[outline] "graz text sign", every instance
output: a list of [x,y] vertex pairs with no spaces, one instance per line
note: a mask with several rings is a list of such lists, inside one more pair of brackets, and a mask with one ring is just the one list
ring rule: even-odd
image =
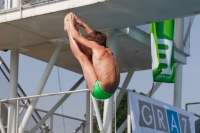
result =
[[132,92],[129,92],[129,102],[131,115],[132,129],[132,133],[195,133],[194,120],[194,114],[191,113],[162,102],[143,96]]

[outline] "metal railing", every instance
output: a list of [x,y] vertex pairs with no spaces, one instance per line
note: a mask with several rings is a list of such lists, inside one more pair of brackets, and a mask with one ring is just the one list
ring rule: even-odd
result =
[[[4,104],[5,105],[11,102],[16,102],[17,105],[16,114],[19,114],[19,115],[16,116],[16,133],[18,133],[19,124],[20,111],[20,107],[22,108],[26,108],[28,107],[19,102],[22,101],[26,101],[30,99],[38,98],[41,99],[47,97],[49,100],[49,97],[55,96],[60,97],[60,99],[66,95],[68,95],[76,93],[88,92],[90,90],[86,89],[83,89],[79,90],[71,91],[61,92],[46,94],[37,95],[22,97],[7,99],[0,100],[0,104]],[[78,132],[81,128],[85,128],[84,127],[86,120],[79,118],[74,117],[65,115],[63,114],[53,112],[50,116],[48,116],[49,118],[54,117],[61,117],[68,120],[76,122],[78,124],[73,124],[73,127],[72,124],[74,122],[71,122],[71,127],[70,129],[68,124],[67,128],[68,126],[68,129],[66,129],[63,132]],[[40,131],[46,132],[46,133],[50,131],[51,129],[52,133],[53,133],[52,128],[54,126],[50,124],[52,123],[53,123],[50,119],[49,121],[51,122],[48,122],[49,124],[45,124],[47,125],[43,127],[39,126],[41,128]],[[44,113],[45,115],[45,116],[51,111],[47,110],[46,110],[35,108],[34,111],[37,111],[39,114]],[[36,125],[32,125],[33,126],[30,130],[26,130],[26,132],[35,132],[39,130],[38,129],[36,131],[35,128],[39,122],[38,122],[34,124]],[[61,132],[63,131],[58,131],[59,127],[57,127],[56,130],[57,131],[61,133],[63,133]],[[55,121],[55,124],[59,124],[59,126],[62,124],[60,123],[56,123]],[[0,110],[1,110],[2,107],[0,105]],[[66,123],[69,124],[70,124],[70,122]],[[62,96],[62,97],[59,96],[63,95]],[[49,126],[50,125],[52,126]]]
[[14,1],[10,0],[0,0],[0,10],[6,9],[4,10],[14,8],[21,7],[25,5],[32,5],[46,3],[54,1],[60,1],[58,0],[12,0]]
[[[10,70],[9,69],[1,57],[0,58],[0,63],[1,61],[0,66],[0,72],[3,76],[5,78],[4,82],[6,80],[8,83],[6,84],[9,84],[10,80],[9,79]],[[25,97],[27,96],[25,92],[24,92],[22,88],[18,83],[18,89],[17,96],[20,97]],[[32,118],[35,122],[36,123],[39,121],[37,120],[41,120],[41,117],[37,111],[35,110],[33,114],[32,113]],[[25,99],[27,100],[21,99],[20,102],[24,105],[22,106],[28,107],[31,102],[30,99]],[[19,111],[19,115],[20,114],[23,112],[24,108],[25,107],[21,107]],[[45,122],[43,125],[46,127],[46,126]],[[1,99],[3,98],[1,97],[0,97]],[[42,128],[43,127],[39,128],[42,129]],[[8,91],[10,90],[5,90]],[[5,95],[7,94],[2,94]],[[7,97],[8,99],[8,94]],[[9,89],[8,87],[7,89]]]

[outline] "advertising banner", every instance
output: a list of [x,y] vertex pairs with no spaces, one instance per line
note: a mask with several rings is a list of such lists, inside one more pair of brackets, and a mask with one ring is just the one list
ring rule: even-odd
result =
[[152,64],[153,78],[154,82],[160,82],[173,83],[175,82],[174,55],[174,48],[173,44],[174,36],[174,20],[169,20],[165,21],[154,23],[151,24],[151,46]]
[[131,118],[132,128],[132,133],[195,133],[194,118],[194,114],[181,109],[173,106],[153,99],[133,92],[129,92],[129,101]]

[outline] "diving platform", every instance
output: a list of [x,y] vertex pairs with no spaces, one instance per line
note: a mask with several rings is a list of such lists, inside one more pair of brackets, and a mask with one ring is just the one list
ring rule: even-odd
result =
[[[151,69],[150,47],[134,37],[140,36],[140,33],[134,32],[133,36],[129,36],[120,31],[128,27],[133,28],[136,26],[147,24],[154,22],[163,20],[188,16],[200,13],[199,7],[200,3],[199,1],[173,1],[173,5],[170,1],[162,1],[162,3],[155,0],[142,2],[138,0],[112,0],[108,1],[100,0],[55,0],[51,1],[46,1],[35,3],[31,3],[12,8],[5,10],[1,10],[0,15],[0,34],[1,38],[0,43],[0,50],[5,50],[9,49],[13,46],[19,47],[20,53],[43,61],[48,62],[56,46],[49,41],[53,39],[67,38],[67,34],[63,31],[63,20],[66,14],[70,12],[74,13],[82,20],[89,25],[93,29],[108,32],[112,30],[119,32],[117,56],[117,61],[119,65],[121,72],[125,72],[130,69],[139,70]],[[62,49],[56,62],[55,65],[72,71],[77,73],[81,73],[81,69],[79,64],[75,59],[72,54],[69,46],[69,42],[66,42],[66,44]],[[146,41],[150,43],[150,36],[147,31],[141,34],[146,34]],[[82,31],[83,35],[84,31]]]

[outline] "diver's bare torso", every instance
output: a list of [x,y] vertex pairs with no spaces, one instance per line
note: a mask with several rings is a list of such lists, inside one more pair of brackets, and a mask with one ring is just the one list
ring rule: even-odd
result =
[[120,78],[120,74],[119,69],[112,52],[109,48],[105,48],[104,46],[99,46],[98,50],[92,53],[96,53],[92,55],[92,63],[96,73],[97,77],[98,81],[99,80],[101,88],[106,92],[112,94],[114,93],[119,84]]

